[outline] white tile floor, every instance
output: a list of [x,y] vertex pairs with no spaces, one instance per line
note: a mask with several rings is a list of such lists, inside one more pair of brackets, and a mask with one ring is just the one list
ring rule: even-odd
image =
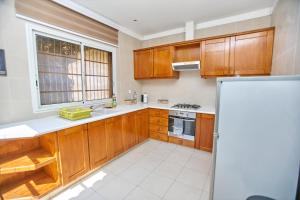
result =
[[209,153],[181,146],[154,140],[150,140],[135,148],[84,179],[53,198],[53,200],[82,200],[86,199],[91,200],[160,200],[208,200],[211,174],[211,154]]

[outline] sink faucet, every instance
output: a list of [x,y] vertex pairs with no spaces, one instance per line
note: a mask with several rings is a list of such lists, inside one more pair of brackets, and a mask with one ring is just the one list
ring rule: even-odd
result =
[[92,105],[88,107],[93,111],[94,111],[98,108],[102,107],[103,108],[105,104],[96,104],[98,105],[94,104],[96,105]]

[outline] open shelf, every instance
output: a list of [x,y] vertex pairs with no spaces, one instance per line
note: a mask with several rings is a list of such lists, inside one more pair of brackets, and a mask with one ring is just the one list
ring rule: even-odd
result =
[[56,161],[55,157],[45,150],[41,148],[34,150],[16,155],[10,156],[0,160],[0,175],[13,173],[20,172],[31,171],[36,170],[49,164]]
[[175,47],[174,53],[173,62],[181,62],[196,61],[200,61],[200,43],[192,43],[188,44],[176,46]]
[[39,198],[45,194],[46,194],[54,189],[58,186],[58,183],[52,178],[48,175],[42,170],[39,170],[39,171],[28,177],[22,180],[15,183],[2,186],[0,190],[0,195],[1,193],[0,199],[2,198],[3,200],[8,199],[30,199]]

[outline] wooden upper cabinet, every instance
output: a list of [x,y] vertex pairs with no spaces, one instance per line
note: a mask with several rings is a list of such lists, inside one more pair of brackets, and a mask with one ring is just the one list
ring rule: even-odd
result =
[[87,134],[86,125],[78,126],[58,131],[58,140],[60,159],[62,174],[62,181],[64,185],[74,180],[89,171],[89,162],[88,141]]
[[213,144],[213,138],[214,126],[214,122],[215,116],[210,114],[197,114],[196,125],[195,144],[195,148],[200,149],[206,151],[212,152]]
[[173,71],[172,66],[173,57],[174,53],[174,47],[170,46],[164,46],[166,47],[162,47],[154,48],[154,77],[157,78],[177,78],[179,77],[179,73],[175,71]]
[[234,41],[232,43],[232,49],[231,53],[234,54],[234,62],[233,66],[235,75],[269,75],[271,72],[272,58],[273,44],[274,30],[264,31],[255,33],[247,34],[236,36]]
[[144,50],[140,50],[134,51],[134,78],[137,79],[148,79],[153,77],[153,49],[148,49]]
[[91,168],[94,169],[102,165],[107,161],[108,161],[108,154],[107,147],[108,139],[106,131],[105,120],[103,120],[94,122],[88,124],[88,138],[89,144],[90,164]]
[[108,151],[109,159],[110,159],[118,155],[124,151],[123,137],[122,134],[122,116],[118,116],[106,120],[106,130],[108,138]]
[[230,56],[230,37],[225,37],[227,38],[222,38],[203,41],[201,43],[201,76],[207,77],[212,76],[223,76],[228,74],[229,67],[230,61],[229,62]]
[[175,43],[139,50],[135,50],[135,79],[166,78],[179,78],[179,72],[173,71],[172,68],[172,62],[183,62],[200,60],[200,68],[201,76],[206,78],[222,76],[231,76],[238,75],[242,76],[265,75],[270,75],[272,64],[272,57],[274,38],[274,27],[238,33],[235,33],[213,37]]
[[136,130],[135,117],[135,112],[131,113],[129,113],[125,115],[122,116],[123,130],[123,138],[124,146],[125,150],[126,150],[136,145],[137,143],[138,138]]

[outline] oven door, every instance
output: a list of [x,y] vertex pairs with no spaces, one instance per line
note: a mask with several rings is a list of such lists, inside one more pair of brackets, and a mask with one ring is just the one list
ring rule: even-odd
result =
[[169,123],[168,130],[169,134],[177,135],[181,136],[183,134],[184,128],[184,119],[179,117],[171,116],[169,116]]
[[197,120],[193,119],[184,119],[183,128],[183,135],[190,136],[194,137],[195,135],[195,121]]

